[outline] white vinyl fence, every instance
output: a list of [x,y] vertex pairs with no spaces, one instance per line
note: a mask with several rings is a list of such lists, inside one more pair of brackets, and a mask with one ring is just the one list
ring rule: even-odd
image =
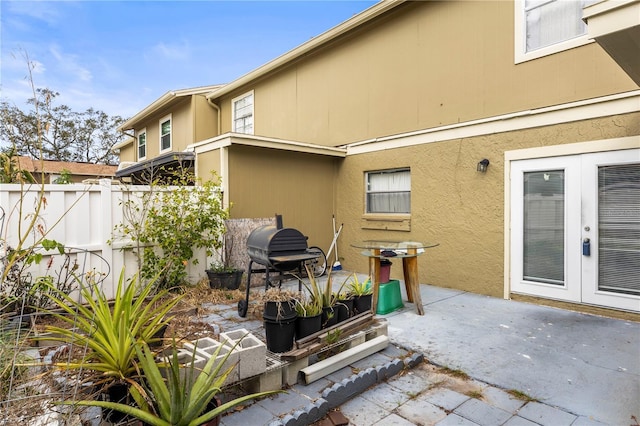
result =
[[[128,278],[138,271],[138,259],[130,241],[113,234],[114,227],[123,222],[123,218],[131,213],[122,202],[129,199],[140,201],[141,194],[149,191],[150,187],[122,185],[103,178],[97,184],[78,184],[64,185],[56,184],[38,185],[0,184],[0,258],[7,246],[14,248],[18,245],[21,236],[27,236],[24,246],[29,247],[44,232],[47,240],[55,240],[71,250],[71,265],[76,264],[76,274],[100,273],[103,290],[108,297],[113,297],[115,286],[123,268]],[[31,277],[37,277],[65,272],[64,257],[59,255],[57,251],[42,251],[43,259],[39,264],[30,269]],[[200,263],[194,267],[190,261],[187,268],[188,280],[193,284],[205,275],[204,270],[207,260],[203,249],[195,255]],[[36,216],[36,227],[27,233],[27,225]],[[41,195],[45,201],[37,215],[35,210]]]

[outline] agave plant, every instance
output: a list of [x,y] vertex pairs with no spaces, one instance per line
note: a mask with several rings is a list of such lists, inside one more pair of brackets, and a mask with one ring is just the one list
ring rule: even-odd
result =
[[329,270],[325,284],[320,283],[319,279],[314,276],[308,265],[304,265],[308,273],[309,285],[304,281],[302,281],[309,294],[312,301],[318,301],[323,308],[332,307],[338,302],[338,295],[342,290],[346,284],[348,278],[342,283],[337,291],[333,291],[333,277],[330,270]]
[[[246,401],[282,391],[268,391],[243,396],[213,407],[209,404],[221,390],[222,385],[234,367],[233,365],[222,372],[223,365],[232,351],[228,351],[222,358],[218,359],[222,345],[217,348],[201,371],[195,367],[193,356],[191,363],[181,368],[175,343],[168,364],[158,364],[148,345],[143,344],[142,348],[135,346],[141,367],[142,384],[134,384],[130,390],[137,407],[120,403],[101,401],[65,401],[63,404],[87,406],[96,406],[121,412],[154,426],[198,426],[210,421],[228,409]],[[161,370],[166,371],[166,382],[163,376]]]
[[71,327],[48,326],[44,329],[54,335],[45,339],[87,347],[89,351],[84,359],[73,362],[56,364],[59,367],[67,369],[88,369],[101,373],[104,381],[122,381],[135,374],[136,346],[142,343],[152,343],[159,338],[154,337],[173,318],[167,314],[179,301],[181,296],[169,297],[168,290],[163,290],[151,295],[154,288],[153,281],[138,288],[136,276],[129,283],[125,278],[123,269],[118,282],[115,296],[112,303],[97,285],[85,285],[78,279],[83,303],[64,293],[57,290],[51,300],[64,313],[48,312]]

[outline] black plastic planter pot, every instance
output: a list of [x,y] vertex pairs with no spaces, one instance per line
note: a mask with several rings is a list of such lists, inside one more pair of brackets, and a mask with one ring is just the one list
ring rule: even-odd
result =
[[288,301],[268,301],[264,303],[263,318],[267,320],[273,321],[280,320],[287,320],[293,318],[297,316],[295,309],[295,300],[292,299]]
[[372,294],[366,295],[354,296],[354,308],[353,310],[355,315],[365,312],[371,311],[372,305]]
[[[107,388],[105,398],[107,401],[131,405],[133,404],[133,400],[129,393],[129,385],[125,383],[114,383]],[[124,413],[119,411],[103,408],[102,411],[102,418],[108,422],[118,424],[131,420],[131,417]]]
[[317,332],[321,330],[322,326],[322,314],[318,314],[314,316],[298,316],[296,323],[296,339],[301,339],[312,334]]
[[354,301],[352,297],[351,299],[341,300],[338,301],[335,308],[335,311],[337,315],[337,322],[341,322],[346,320],[351,317]]
[[283,353],[291,350],[293,346],[296,326],[296,316],[290,319],[277,321],[270,320],[265,318],[264,323],[266,338],[266,345],[268,350],[274,353]]
[[209,280],[210,288],[215,289],[228,289],[233,290],[238,289],[241,283],[242,277],[244,270],[238,270],[226,272],[215,272],[211,270],[206,270],[207,276]]

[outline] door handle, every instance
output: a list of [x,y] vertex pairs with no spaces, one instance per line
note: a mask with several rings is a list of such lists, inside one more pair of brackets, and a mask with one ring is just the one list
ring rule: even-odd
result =
[[590,256],[590,239],[588,238],[584,238],[582,245],[582,252],[583,256]]

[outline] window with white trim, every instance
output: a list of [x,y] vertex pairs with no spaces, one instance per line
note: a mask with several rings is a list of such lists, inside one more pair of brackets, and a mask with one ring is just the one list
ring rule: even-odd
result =
[[168,115],[159,121],[160,137],[160,152],[171,150],[172,144],[172,130],[171,115]]
[[518,63],[566,50],[592,42],[587,36],[587,28],[582,18],[584,7],[594,3],[599,0],[516,0],[514,5],[515,11],[515,62]]
[[146,128],[138,132],[137,139],[137,148],[138,160],[142,160],[146,158]]
[[238,133],[253,134],[254,130],[253,128],[254,118],[254,92],[252,91],[232,100],[232,131]]
[[411,202],[411,182],[410,169],[394,169],[388,170],[366,172],[365,176],[366,184],[366,213],[389,214],[397,213],[406,214],[410,213]]

